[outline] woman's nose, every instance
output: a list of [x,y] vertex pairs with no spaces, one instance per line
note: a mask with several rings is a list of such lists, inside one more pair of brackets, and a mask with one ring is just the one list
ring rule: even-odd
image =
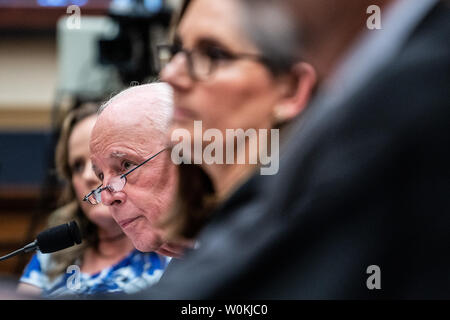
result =
[[173,58],[164,68],[161,72],[160,76],[162,81],[169,83],[174,89],[185,90],[189,89],[193,85],[193,81],[189,74],[188,67],[187,57],[183,54],[176,54]]
[[91,161],[87,161],[83,172],[83,178],[88,184],[97,185],[99,182],[99,180],[95,174],[92,167],[92,163]]

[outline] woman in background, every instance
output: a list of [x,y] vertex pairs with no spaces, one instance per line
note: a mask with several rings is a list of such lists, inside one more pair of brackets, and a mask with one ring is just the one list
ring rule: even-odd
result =
[[[186,1],[182,11],[180,22],[172,45],[160,46],[160,61],[165,65],[161,73],[161,79],[172,86],[174,94],[174,113],[171,138],[179,132],[189,132],[190,143],[194,153],[183,153],[183,162],[179,167],[179,187],[170,218],[162,222],[174,238],[195,239],[207,220],[214,220],[214,211],[229,200],[231,195],[239,192],[241,186],[266,163],[249,161],[249,159],[261,159],[260,155],[271,149],[273,164],[277,162],[279,142],[272,133],[276,133],[304,111],[316,85],[316,74],[313,67],[296,54],[299,50],[266,46],[264,39],[252,39],[250,28],[243,15],[244,7],[239,0],[217,1],[194,0]],[[202,160],[200,165],[195,159],[196,145],[206,150],[209,142],[197,135],[195,121],[201,121],[203,131],[212,130],[222,137],[228,137],[227,132],[239,130],[256,132],[254,136],[240,141],[222,139],[214,141],[223,152],[217,162]],[[293,40],[284,42],[295,44],[297,36],[285,21],[271,15],[271,29],[265,30],[268,35]],[[237,158],[238,153],[246,155],[245,161],[240,163]],[[267,133],[266,144],[261,144],[262,138],[261,132]],[[232,154],[230,163],[228,153]],[[276,174],[277,167],[271,174]]]
[[158,281],[169,260],[165,257],[152,252],[144,253],[137,251],[113,219],[107,207],[101,204],[94,206],[81,200],[89,191],[101,184],[92,170],[90,158],[89,143],[91,132],[96,120],[98,106],[91,104],[86,104],[68,113],[64,121],[60,138],[56,150],[56,166],[58,174],[65,181],[65,189],[62,195],[63,206],[52,213],[49,219],[49,226],[58,225],[76,219],[83,236],[82,244],[51,254],[36,253],[26,268],[20,280],[18,291],[22,293],[40,294],[47,297],[76,294],[77,295],[112,292],[133,293]]

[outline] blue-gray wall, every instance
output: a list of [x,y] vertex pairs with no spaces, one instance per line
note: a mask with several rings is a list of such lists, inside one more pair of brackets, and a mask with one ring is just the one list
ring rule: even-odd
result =
[[51,141],[51,136],[49,132],[0,132],[0,185],[34,185],[39,186],[44,182],[48,165],[50,160],[53,156]]

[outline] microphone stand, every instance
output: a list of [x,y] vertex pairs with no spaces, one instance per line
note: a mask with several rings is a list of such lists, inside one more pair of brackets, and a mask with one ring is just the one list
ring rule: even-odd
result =
[[27,245],[22,248],[8,254],[4,256],[0,257],[0,261],[2,261],[8,259],[17,255],[23,252],[27,253],[35,250],[38,249],[37,239],[31,243]]

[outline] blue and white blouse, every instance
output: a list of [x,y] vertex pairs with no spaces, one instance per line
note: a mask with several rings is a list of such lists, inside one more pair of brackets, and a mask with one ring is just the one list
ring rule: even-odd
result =
[[42,289],[42,295],[46,298],[76,295],[87,295],[101,293],[134,293],[143,289],[159,281],[159,280],[171,258],[159,255],[153,252],[147,253],[143,253],[137,250],[135,250],[119,262],[93,275],[82,273],[77,265],[69,266],[67,272],[50,280],[47,274],[51,267],[52,262],[51,258],[51,254],[44,254],[37,252],[33,257],[25,269],[20,281],[37,287]]

